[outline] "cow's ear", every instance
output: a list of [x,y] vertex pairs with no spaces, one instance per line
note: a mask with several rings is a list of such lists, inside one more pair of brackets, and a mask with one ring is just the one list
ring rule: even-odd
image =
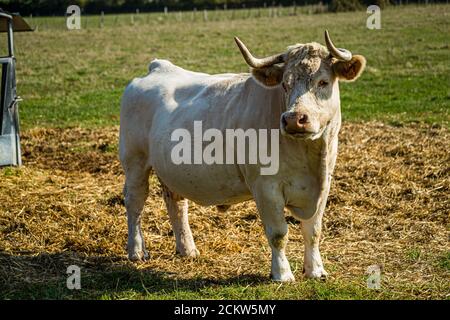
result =
[[262,68],[257,68],[259,69],[254,68],[250,69],[253,76],[257,81],[258,82],[264,86],[270,88],[278,85],[281,84],[282,80],[283,80],[284,66],[274,65],[273,66]]
[[354,55],[350,61],[338,61],[333,64],[333,69],[336,75],[340,80],[345,81],[355,81],[362,73],[366,65],[366,60],[363,56],[359,55]]

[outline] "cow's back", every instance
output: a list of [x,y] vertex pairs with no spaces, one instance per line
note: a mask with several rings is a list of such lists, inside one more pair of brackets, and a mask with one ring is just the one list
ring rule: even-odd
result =
[[[120,119],[121,127],[120,131],[121,149],[125,149],[125,141],[127,149],[134,146],[142,152],[147,153],[148,142],[143,140],[153,128],[157,136],[161,125],[166,127],[172,123],[170,117],[186,117],[182,113],[202,112],[199,107],[198,103],[190,103],[195,100],[204,101],[201,96],[216,91],[215,85],[220,87],[222,82],[226,86],[230,79],[235,78],[237,74],[225,74],[211,75],[186,70],[177,66],[166,60],[159,60],[155,59],[149,65],[149,73],[144,77],[133,79],[126,88],[122,97]],[[179,107],[184,107],[188,105],[195,107],[188,110],[175,110]],[[159,118],[156,122],[154,117]],[[228,91],[225,87],[223,91]]]
[[[183,190],[192,188],[192,182],[202,177],[208,177],[205,188],[210,190],[216,188],[219,198],[236,198],[240,200],[249,198],[249,193],[237,166],[233,165],[194,166],[188,165],[176,165],[171,162],[171,151],[175,141],[170,141],[171,135],[175,129],[186,128],[191,132],[194,121],[203,121],[205,128],[210,127],[219,128],[233,126],[224,122],[225,118],[229,121],[236,121],[238,114],[229,108],[237,108],[238,103],[245,88],[245,83],[250,77],[246,74],[225,74],[211,75],[188,71],[174,65],[168,61],[162,60],[153,60],[149,67],[149,74],[142,78],[136,78],[127,87],[122,98],[120,138],[120,158],[123,163],[135,157],[147,158],[148,166],[153,168],[156,173],[167,185],[180,194],[189,197]],[[206,203],[210,204],[221,200],[212,195],[212,199],[204,199]],[[229,177],[226,184],[220,186],[216,183],[225,177]],[[199,198],[192,195],[191,199],[201,202]],[[227,112],[229,117],[223,117]],[[171,181],[174,176],[176,180]]]

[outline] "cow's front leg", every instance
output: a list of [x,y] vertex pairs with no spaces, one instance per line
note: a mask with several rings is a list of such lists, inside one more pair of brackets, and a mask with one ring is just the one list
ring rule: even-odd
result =
[[176,252],[182,256],[192,257],[196,257],[200,254],[196,247],[189,224],[188,217],[188,200],[183,198],[171,191],[160,180],[163,191],[163,195],[175,237],[176,243]]
[[324,268],[319,248],[320,236],[321,236],[322,220],[323,213],[320,212],[308,220],[302,220],[302,231],[304,239],[305,246],[304,263],[304,273],[307,278],[326,278],[328,274],[327,273]]
[[[271,275],[272,280],[284,282],[295,281],[288,261],[285,254],[285,249],[288,239],[288,226],[284,214],[284,200],[280,192],[271,192],[261,191],[263,192],[258,192],[255,198],[258,208],[272,252]],[[274,191],[271,187],[266,189]]]

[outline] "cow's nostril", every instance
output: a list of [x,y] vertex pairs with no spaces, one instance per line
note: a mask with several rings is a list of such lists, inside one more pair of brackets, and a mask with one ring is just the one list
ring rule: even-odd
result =
[[308,118],[306,114],[301,114],[298,119],[298,123],[300,124],[304,124],[308,122]]

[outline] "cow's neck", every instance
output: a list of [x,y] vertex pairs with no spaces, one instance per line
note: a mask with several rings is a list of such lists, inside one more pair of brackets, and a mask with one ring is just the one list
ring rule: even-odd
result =
[[322,146],[320,152],[320,160],[321,184],[323,190],[329,188],[329,186],[334,168],[337,155],[338,134],[340,129],[341,123],[341,117],[340,106],[333,118],[327,126],[320,140],[322,141]]

